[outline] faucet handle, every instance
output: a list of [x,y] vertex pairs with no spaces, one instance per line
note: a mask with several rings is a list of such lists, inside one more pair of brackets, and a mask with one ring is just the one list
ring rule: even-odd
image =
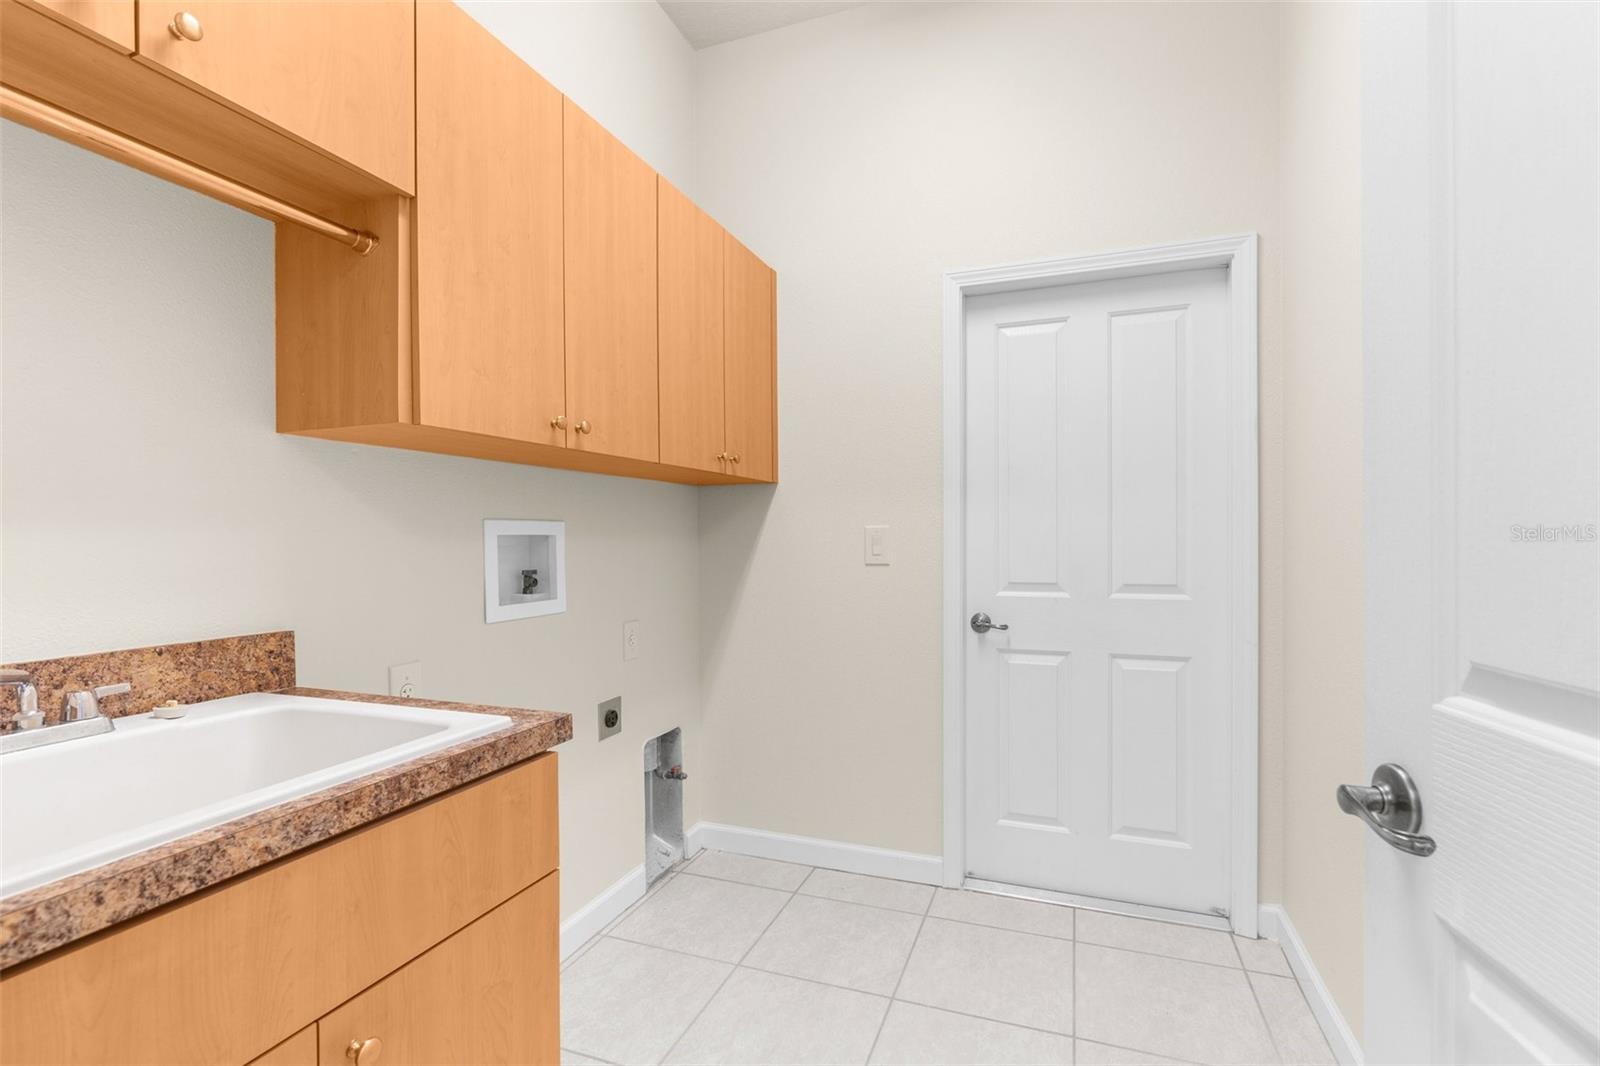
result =
[[70,722],[94,718],[100,715],[99,700],[106,697],[128,693],[131,689],[131,683],[124,682],[98,686],[90,690],[80,690],[67,693],[63,698],[63,717],[65,722]]

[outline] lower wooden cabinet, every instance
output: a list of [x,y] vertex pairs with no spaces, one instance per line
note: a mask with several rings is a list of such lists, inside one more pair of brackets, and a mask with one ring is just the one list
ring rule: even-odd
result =
[[559,1057],[559,907],[558,874],[553,873],[323,1018],[317,1024],[320,1063],[348,1063],[364,1047],[376,1052],[378,1066],[437,1066],[443,1064],[555,1063]]
[[307,1066],[351,1066],[345,1052],[352,1040],[379,1039],[385,1046],[365,1063],[498,1064],[556,1062],[558,1055],[557,756],[549,752],[0,974],[0,1065]]

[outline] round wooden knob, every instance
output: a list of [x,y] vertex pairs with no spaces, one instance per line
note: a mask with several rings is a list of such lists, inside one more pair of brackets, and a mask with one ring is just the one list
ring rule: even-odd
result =
[[576,424],[575,428],[579,433],[588,434],[592,432],[592,425],[586,420],[581,420]]
[[382,1050],[382,1040],[376,1037],[372,1037],[364,1040],[352,1040],[346,1049],[346,1057],[357,1066],[374,1066],[379,1060]]
[[180,11],[173,18],[169,25],[169,29],[174,38],[195,42],[202,40],[204,33],[203,27],[198,17],[189,11]]

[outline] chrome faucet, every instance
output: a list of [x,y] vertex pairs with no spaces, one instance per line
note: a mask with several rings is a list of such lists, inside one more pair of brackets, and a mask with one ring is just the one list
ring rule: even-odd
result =
[[30,730],[40,728],[43,723],[43,717],[38,707],[37,691],[31,680],[31,675],[25,670],[7,668],[0,670],[0,687],[8,687],[16,689],[19,703],[19,712],[16,721],[18,730]]
[[7,669],[0,672],[0,684],[18,688],[21,711],[17,729],[0,735],[0,753],[19,751],[79,738],[93,736],[113,731],[113,722],[100,711],[99,702],[103,698],[131,692],[130,683],[120,683],[71,692],[62,697],[63,719],[59,724],[43,727],[35,687],[26,671]]

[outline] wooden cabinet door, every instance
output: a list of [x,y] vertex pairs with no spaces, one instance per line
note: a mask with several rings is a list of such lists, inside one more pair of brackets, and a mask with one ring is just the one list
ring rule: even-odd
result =
[[[138,58],[410,194],[414,188],[414,6],[411,0],[306,0],[292,4],[272,0],[142,0],[138,5]],[[170,28],[181,11],[192,15],[191,36],[197,28],[199,40],[182,38]]]
[[425,425],[558,446],[566,443],[567,431],[551,422],[565,414],[562,233],[562,99],[559,93],[460,8],[438,0],[423,0],[417,7],[417,102],[418,152],[416,214],[416,399],[418,420]]
[[323,1063],[346,1063],[351,1042],[381,1040],[381,1066],[436,1066],[445,1062],[490,1066],[557,1062],[559,1058],[559,926],[558,873],[552,873],[318,1021],[319,1060]]
[[721,473],[726,466],[724,432],[724,230],[665,179],[658,179],[660,462]]
[[306,1027],[261,1055],[251,1060],[245,1066],[318,1066],[317,1026],[313,1024]]
[[727,450],[731,458],[729,473],[760,481],[775,481],[777,472],[775,389],[775,295],[776,279],[774,271],[730,235],[725,241],[726,303],[725,373]]
[[72,27],[113,47],[125,54],[131,54],[135,48],[135,0],[23,0],[29,5]]
[[568,99],[564,105],[564,176],[566,379],[571,448],[654,462],[659,457],[656,175],[646,164]]

